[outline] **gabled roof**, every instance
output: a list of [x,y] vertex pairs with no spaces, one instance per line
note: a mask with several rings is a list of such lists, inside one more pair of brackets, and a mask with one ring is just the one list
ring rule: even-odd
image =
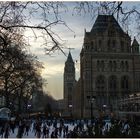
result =
[[132,44],[132,46],[137,46],[135,47],[139,46],[139,44],[135,38],[135,36]]
[[98,15],[98,16],[91,30],[92,33],[101,32],[103,32],[108,29],[111,24],[111,27],[121,33],[125,33],[124,32],[116,20],[113,15]]

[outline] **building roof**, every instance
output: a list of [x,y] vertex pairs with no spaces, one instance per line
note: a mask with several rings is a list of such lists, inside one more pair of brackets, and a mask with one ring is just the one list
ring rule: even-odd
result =
[[135,47],[139,46],[139,44],[135,38],[135,36],[132,44],[132,46],[137,46]]
[[103,32],[109,28],[110,26],[114,29],[121,33],[125,33],[124,32],[116,20],[113,15],[98,15],[98,16],[91,30],[92,33],[101,32]]
[[70,50],[67,58],[67,61],[65,62],[73,62],[73,60],[70,52]]

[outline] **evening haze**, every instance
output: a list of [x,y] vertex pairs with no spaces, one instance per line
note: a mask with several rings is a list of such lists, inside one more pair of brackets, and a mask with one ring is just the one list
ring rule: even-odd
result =
[[[76,80],[80,79],[79,78],[80,68],[80,52],[83,44],[84,34],[84,30],[90,31],[96,18],[96,16],[93,18],[87,13],[82,14],[81,16],[76,14],[75,12],[74,16],[71,11],[72,11],[73,3],[71,2],[67,2],[68,7],[68,11],[67,12],[62,14],[61,17],[67,24],[67,26],[71,29],[69,29],[63,25],[58,25],[54,26],[54,29],[55,33],[59,35],[60,38],[64,40],[63,42],[65,47],[69,48],[74,48],[71,52],[74,62],[75,60],[76,74]],[[47,81],[44,85],[44,91],[48,91],[50,95],[51,95],[56,99],[62,99],[63,97],[63,78],[64,68],[65,62],[67,58],[62,52],[55,52],[52,56],[46,55],[45,54],[44,47],[46,46],[41,47],[43,41],[39,38],[36,40],[31,37],[30,37],[29,41],[31,46],[27,48],[28,50],[37,56],[39,61],[43,63],[44,68],[41,75],[42,75],[43,79],[46,79]],[[31,36],[32,32],[27,30],[25,34],[29,35],[30,34]],[[69,50],[64,48],[64,52],[68,55]],[[132,5],[131,3],[127,3],[128,5]]]

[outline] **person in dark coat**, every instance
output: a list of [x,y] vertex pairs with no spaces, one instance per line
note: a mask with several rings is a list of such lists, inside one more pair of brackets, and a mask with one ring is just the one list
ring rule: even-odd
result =
[[43,126],[43,134],[42,138],[46,138],[47,133],[47,129],[45,123]]
[[0,136],[1,134],[1,138],[3,138],[4,130],[4,125],[1,127]]
[[17,136],[17,138],[22,138],[24,131],[24,129],[25,125],[23,121],[20,121],[19,124]]
[[4,127],[4,138],[8,138],[10,130],[10,126],[8,121],[7,121]]

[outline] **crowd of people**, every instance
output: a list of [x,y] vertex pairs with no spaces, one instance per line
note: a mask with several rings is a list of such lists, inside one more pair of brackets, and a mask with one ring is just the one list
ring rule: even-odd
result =
[[49,119],[39,119],[41,118],[33,119],[27,119],[21,118],[23,119],[11,121],[7,121],[4,123],[1,122],[0,129],[0,134],[1,138],[6,138],[10,137],[11,134],[15,134],[17,138],[22,138],[22,137],[30,135],[31,133],[37,138],[92,138],[101,137],[99,138],[110,137],[114,138],[121,137],[139,137],[138,128],[137,123],[131,122],[127,120],[121,120],[113,119],[109,121],[103,120],[104,119],[84,120],[66,120],[61,118],[57,119],[47,120]]

